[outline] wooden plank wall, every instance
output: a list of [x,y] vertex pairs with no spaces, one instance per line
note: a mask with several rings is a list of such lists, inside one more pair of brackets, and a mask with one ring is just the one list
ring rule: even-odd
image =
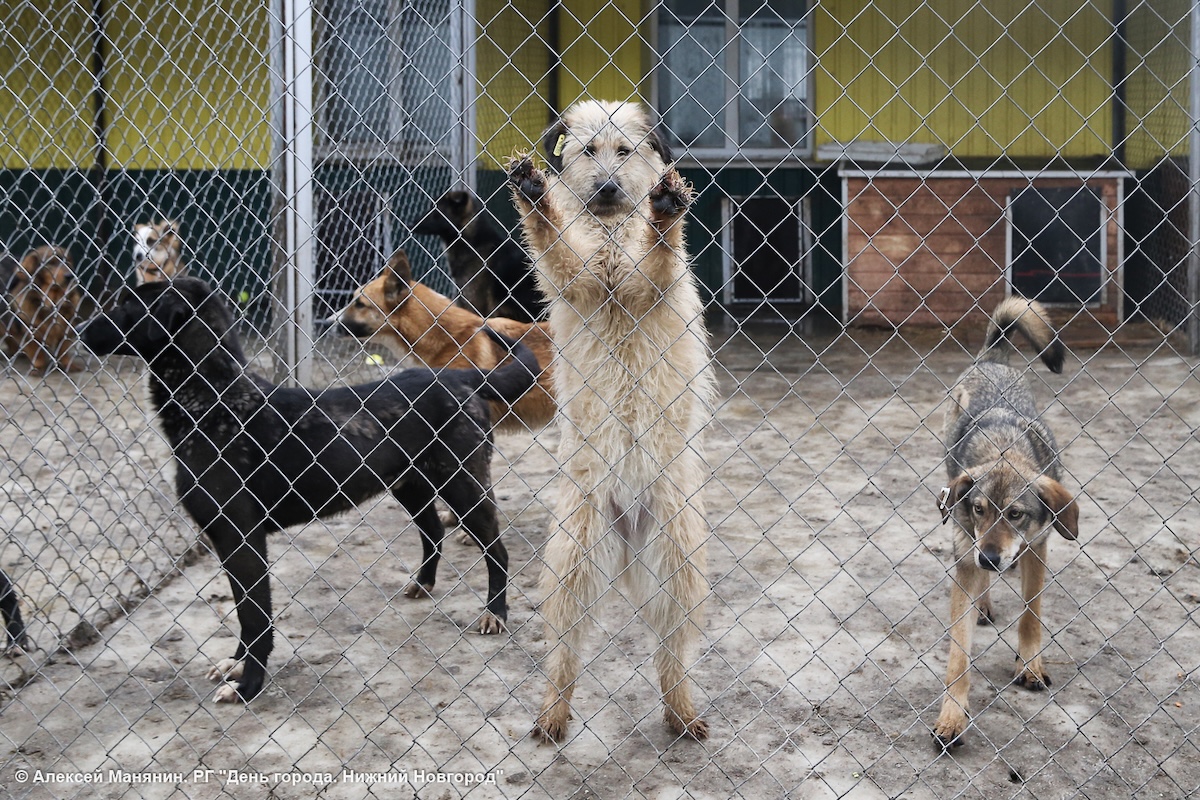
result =
[[[846,318],[850,325],[895,327],[901,324],[952,327],[963,322],[978,324],[1007,293],[1005,205],[1010,191],[1030,185],[1029,177],[940,177],[929,175],[922,177],[846,177]],[[1102,197],[1108,212],[1106,251],[1105,303],[1090,311],[1102,325],[1116,326],[1121,299],[1118,238],[1118,178],[1100,178],[1086,183]],[[1032,178],[1033,185],[1040,187],[1077,187],[1078,179]]]

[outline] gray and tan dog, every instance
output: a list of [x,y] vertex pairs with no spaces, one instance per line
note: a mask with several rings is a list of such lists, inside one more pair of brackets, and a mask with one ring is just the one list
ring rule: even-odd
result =
[[700,495],[709,473],[700,446],[700,435],[710,418],[715,386],[697,282],[689,266],[682,228],[693,192],[671,165],[670,153],[643,107],[630,103],[584,102],[571,107],[544,136],[550,174],[542,173],[528,156],[518,155],[510,167],[510,181],[541,290],[550,302],[550,328],[561,357],[555,366],[555,393],[562,413],[561,468],[555,528],[544,554],[542,611],[551,648],[547,661],[548,687],[533,735],[546,741],[565,737],[571,698],[581,668],[581,645],[596,602],[617,585],[659,637],[654,659],[665,704],[665,720],[676,733],[702,739],[709,729],[694,705],[688,672],[700,632],[701,608],[709,590],[705,574],[708,528]]
[[933,734],[940,748],[959,746],[969,721],[969,670],[973,626],[992,622],[992,608],[988,591],[992,573],[1001,573],[1019,563],[1025,608],[1018,624],[1018,653],[1015,681],[1029,690],[1042,691],[1051,682],[1042,660],[1041,600],[1044,586],[1048,538],[1051,527],[1072,541],[1078,536],[1078,507],[1073,497],[1062,484],[1057,443],[1051,431],[1042,423],[1024,370],[1008,365],[1013,356],[1019,356],[1011,335],[1018,330],[1038,351],[1047,368],[1060,374],[1065,353],[1040,304],[1015,296],[1002,302],[993,312],[984,348],[956,383],[950,395],[945,424],[946,465],[949,482],[938,502],[944,521],[954,518],[955,575],[951,585],[951,643],[944,701]]

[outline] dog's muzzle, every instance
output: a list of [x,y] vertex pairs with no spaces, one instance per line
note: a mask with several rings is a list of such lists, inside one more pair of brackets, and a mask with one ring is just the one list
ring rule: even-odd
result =
[[112,320],[104,315],[85,325],[80,334],[80,340],[89,350],[98,355],[105,355],[117,353],[126,342],[125,335]]

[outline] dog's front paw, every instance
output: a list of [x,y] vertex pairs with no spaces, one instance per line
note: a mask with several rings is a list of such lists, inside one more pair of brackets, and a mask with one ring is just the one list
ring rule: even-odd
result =
[[244,661],[233,658],[227,658],[218,662],[209,669],[206,676],[209,680],[214,682],[235,681],[241,678],[244,672]]
[[218,704],[225,703],[236,703],[243,702],[238,690],[238,685],[235,683],[223,683],[217,690],[213,698],[213,702]]
[[661,180],[651,191],[649,196],[652,213],[652,222],[673,222],[689,208],[695,197],[694,189],[673,167],[663,176]]
[[1020,656],[1017,656],[1018,662],[1014,682],[1025,689],[1036,692],[1045,691],[1052,683],[1049,674],[1044,668],[1040,656],[1022,667]]
[[432,598],[432,594],[433,584],[426,585],[414,580],[409,583],[404,590],[404,595],[410,599],[427,599]]
[[478,630],[482,635],[494,635],[502,633],[506,630],[506,620],[489,611],[484,611],[480,619]]
[[962,746],[964,742],[963,736],[968,724],[968,716],[956,710],[944,709],[933,729],[933,737],[937,748],[945,753]]
[[546,192],[546,181],[545,176],[534,164],[532,159],[527,155],[518,154],[510,163],[508,169],[509,182],[520,196],[535,204],[543,198]]

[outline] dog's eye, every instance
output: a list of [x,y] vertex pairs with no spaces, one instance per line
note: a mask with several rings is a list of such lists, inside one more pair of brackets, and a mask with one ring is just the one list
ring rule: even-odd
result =
[[972,505],[972,511],[977,515],[982,515],[984,512],[984,508],[983,503],[977,502]]
[[1017,521],[1021,519],[1024,515],[1024,511],[1017,509],[1011,509],[1007,512],[1007,516],[1010,521]]
[[632,151],[629,147],[622,146],[618,148],[618,155],[623,158],[626,158],[631,155]]
[[596,148],[590,144],[585,147],[584,152],[586,156],[590,157],[594,157],[596,154]]

